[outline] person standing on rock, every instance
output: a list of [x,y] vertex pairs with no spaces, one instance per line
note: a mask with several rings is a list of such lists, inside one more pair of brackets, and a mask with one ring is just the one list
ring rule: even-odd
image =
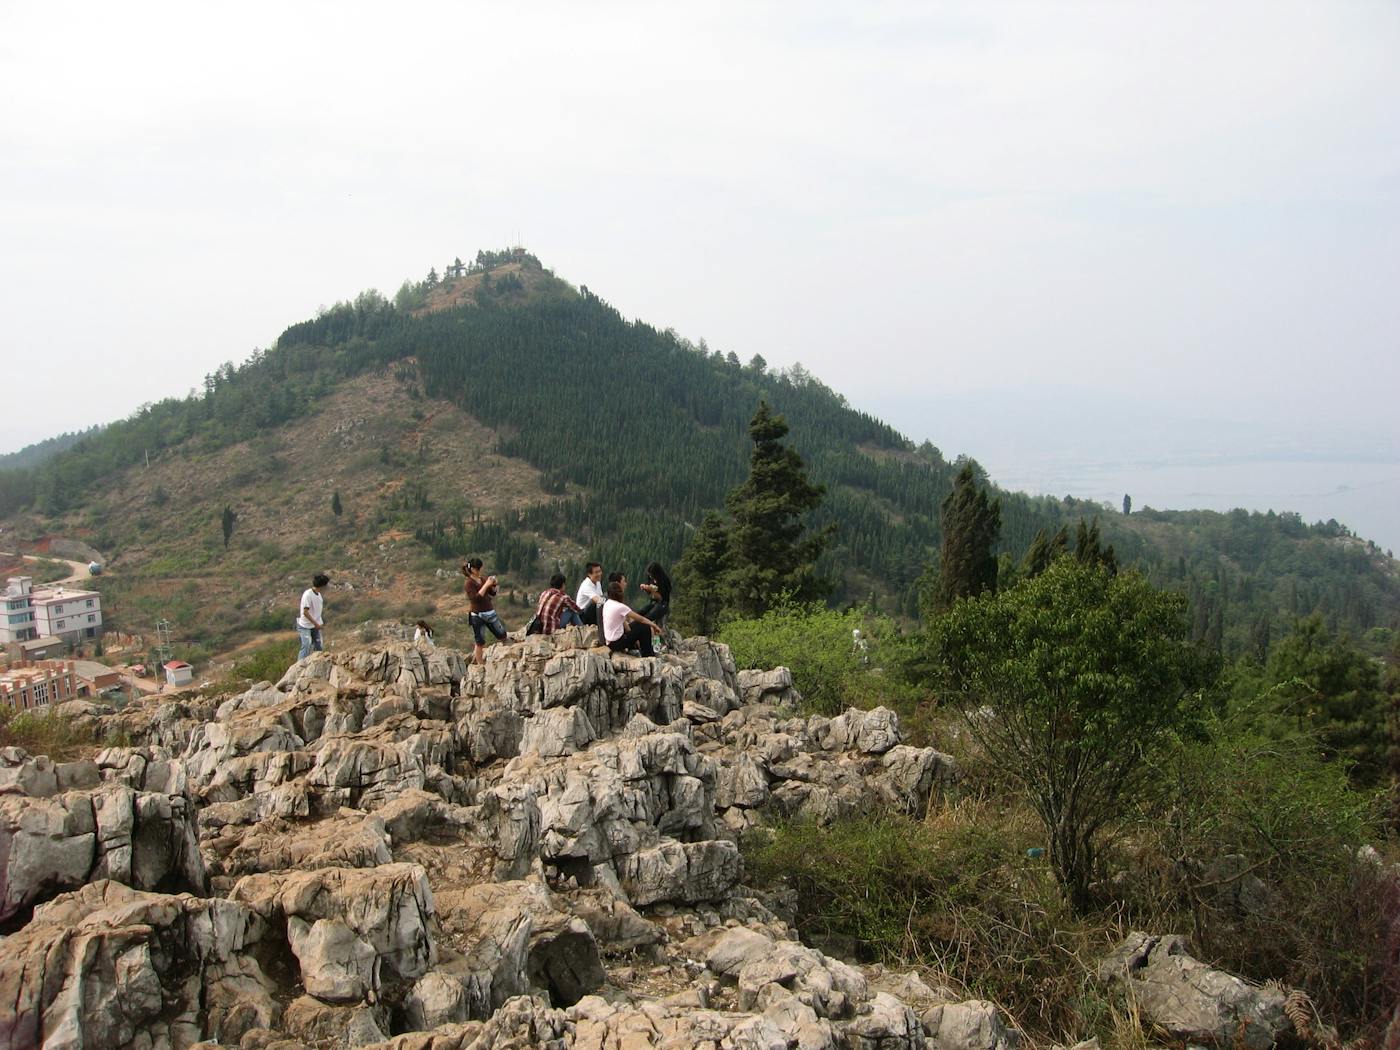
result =
[[489,629],[498,640],[505,640],[507,631],[494,607],[494,597],[498,590],[498,581],[494,575],[483,575],[483,560],[475,556],[461,566],[461,571],[466,578],[465,589],[469,604],[469,621],[473,631],[475,644],[473,662],[477,664],[484,664],[485,631]]
[[601,582],[603,574],[602,564],[595,562],[587,562],[584,578],[581,582],[575,598],[575,603],[580,609],[581,622],[586,625],[596,625],[598,621],[598,613],[607,596]]
[[329,577],[323,573],[318,573],[313,578],[311,587],[304,591],[301,600],[296,625],[300,639],[300,646],[298,660],[304,660],[314,651],[323,651],[323,600],[321,592],[329,583]]
[[635,647],[639,650],[641,656],[650,657],[655,655],[652,644],[652,633],[660,634],[661,628],[656,623],[634,611],[623,601],[625,594],[624,584],[619,581],[611,581],[608,587],[608,599],[602,608],[603,633],[606,644],[612,652],[624,652]]

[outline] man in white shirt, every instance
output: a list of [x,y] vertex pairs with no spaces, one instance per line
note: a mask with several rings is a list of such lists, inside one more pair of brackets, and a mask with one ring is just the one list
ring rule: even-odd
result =
[[590,561],[586,566],[585,575],[577,591],[575,602],[581,611],[580,618],[584,624],[595,626],[598,622],[598,612],[606,597],[601,581],[603,576],[603,569],[600,563]]
[[312,586],[303,592],[296,623],[300,641],[299,661],[305,659],[314,651],[323,651],[323,601],[321,590],[329,584],[329,577],[323,573],[318,573],[313,577]]

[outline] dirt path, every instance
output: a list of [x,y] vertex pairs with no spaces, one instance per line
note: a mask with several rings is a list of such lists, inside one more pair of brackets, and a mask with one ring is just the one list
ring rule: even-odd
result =
[[7,557],[16,557],[35,562],[42,561],[57,561],[66,564],[70,567],[71,574],[63,579],[47,582],[39,586],[50,587],[90,580],[92,578],[88,568],[88,563],[50,556],[25,555],[0,551],[0,556]]

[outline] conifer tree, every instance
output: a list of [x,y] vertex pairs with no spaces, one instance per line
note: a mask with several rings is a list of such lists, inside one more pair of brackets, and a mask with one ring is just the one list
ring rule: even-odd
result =
[[1043,573],[1059,555],[1068,552],[1068,531],[1064,525],[1052,535],[1042,529],[1037,532],[1021,563],[1022,574],[1026,577],[1034,577]]
[[224,547],[228,547],[237,517],[237,514],[232,510],[230,506],[226,505],[221,516],[221,524]]
[[333,493],[331,504],[331,509],[335,517],[339,519],[343,512],[343,505],[338,490]]
[[973,464],[966,462],[955,479],[953,489],[942,503],[940,518],[942,541],[936,572],[932,566],[925,576],[922,609],[925,618],[930,619],[950,609],[958,599],[996,590],[997,562],[993,550],[1000,531],[1001,517],[1001,500],[989,500],[985,489],[978,489]]
[[675,568],[675,585],[676,601],[674,620],[678,628],[688,634],[710,635],[714,633],[726,599],[724,576],[727,570],[729,541],[727,527],[721,515],[712,512],[707,514]]
[[1076,534],[1075,558],[1082,564],[1102,566],[1108,570],[1111,575],[1118,573],[1118,563],[1115,551],[1111,544],[1105,548],[1101,542],[1098,520],[1095,516],[1091,525],[1087,526],[1082,518],[1078,524]]
[[758,616],[783,599],[803,601],[824,597],[831,589],[829,582],[816,575],[815,563],[830,538],[832,528],[805,535],[804,517],[821,502],[825,487],[810,484],[801,455],[781,441],[790,429],[782,416],[773,413],[765,400],[761,402],[748,430],[754,443],[748,479],[729,493],[725,503],[732,522],[728,527],[727,608],[742,616]]

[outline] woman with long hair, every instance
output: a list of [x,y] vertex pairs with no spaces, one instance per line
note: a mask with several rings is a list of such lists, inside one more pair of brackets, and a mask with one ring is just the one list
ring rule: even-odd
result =
[[624,652],[636,647],[644,658],[655,655],[652,643],[652,634],[661,632],[660,626],[648,618],[632,610],[624,601],[625,590],[621,582],[613,581],[607,587],[608,598],[602,608],[603,637],[611,652]]

